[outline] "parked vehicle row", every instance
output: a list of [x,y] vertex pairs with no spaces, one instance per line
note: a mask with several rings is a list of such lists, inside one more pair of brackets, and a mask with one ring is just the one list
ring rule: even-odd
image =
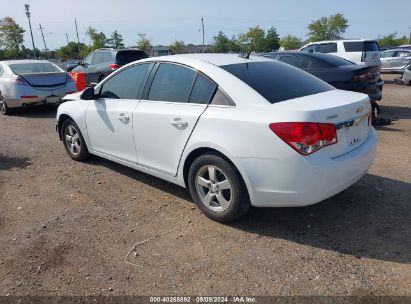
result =
[[77,91],[74,81],[66,72],[51,62],[43,60],[11,60],[7,61],[0,61],[0,112],[5,115],[9,114],[15,109],[26,105],[30,105],[50,103],[55,104],[60,102],[62,97],[66,95]]
[[198,55],[170,56],[145,59],[124,66],[107,77],[94,88],[88,88],[83,92],[65,96],[66,101],[57,110],[57,130],[67,152],[75,160],[84,160],[92,153],[188,188],[193,199],[204,214],[217,221],[231,221],[245,213],[251,205],[262,207],[299,206],[317,203],[345,189],[362,177],[370,166],[375,155],[376,133],[370,123],[371,109],[368,96],[360,93],[339,90],[319,79],[288,64],[262,57],[243,58],[236,55],[202,54]]
[[345,59],[357,64],[364,64],[374,66],[381,66],[380,55],[380,50],[378,44],[375,40],[355,39],[348,40],[344,40],[322,41],[315,42],[307,44],[298,50],[313,53],[328,53]]
[[122,66],[134,61],[146,58],[148,57],[144,51],[137,49],[119,49],[103,48],[90,53],[82,62],[78,62],[76,66],[72,68],[72,72],[79,72],[87,74],[87,83],[97,83]]
[[303,51],[295,52],[291,51],[289,52],[274,52],[265,54],[262,56],[286,63],[301,69],[323,80],[338,89],[364,93],[369,96],[373,109],[374,117],[380,113],[377,101],[382,99],[382,93],[383,81],[380,80],[380,66],[372,66],[358,65],[339,57],[328,54],[318,53],[310,53]]

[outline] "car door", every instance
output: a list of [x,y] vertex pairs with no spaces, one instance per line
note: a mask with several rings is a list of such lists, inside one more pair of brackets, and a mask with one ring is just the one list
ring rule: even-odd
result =
[[95,88],[100,98],[90,101],[86,111],[86,119],[87,131],[90,142],[90,147],[93,151],[128,162],[137,163],[137,154],[135,148],[133,136],[133,113],[138,104],[138,99],[147,76],[152,67],[152,63],[141,63],[143,64],[134,65],[126,69],[122,70],[110,77],[100,85]]
[[404,69],[407,64],[409,63],[410,59],[410,52],[406,51],[396,51],[391,61],[391,68],[394,70],[400,70]]
[[392,60],[394,59],[395,51],[383,51],[380,56],[382,65],[380,69],[387,70],[391,69],[392,65]]
[[212,81],[188,67],[178,64],[161,62],[157,66],[150,87],[146,88],[142,98],[133,115],[134,138],[138,155],[138,163],[143,166],[172,176],[176,175],[180,159],[185,146],[200,116],[204,112],[216,89],[216,85]]

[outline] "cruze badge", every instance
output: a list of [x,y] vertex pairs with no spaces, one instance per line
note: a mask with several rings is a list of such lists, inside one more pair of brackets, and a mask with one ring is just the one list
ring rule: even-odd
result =
[[360,108],[359,106],[356,110],[356,112],[357,114],[363,112],[364,108],[362,105]]

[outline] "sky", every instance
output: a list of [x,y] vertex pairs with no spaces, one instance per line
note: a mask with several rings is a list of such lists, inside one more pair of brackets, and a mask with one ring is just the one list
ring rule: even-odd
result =
[[36,48],[45,49],[39,28],[39,22],[42,26],[48,49],[56,49],[66,44],[66,32],[70,41],[76,41],[74,18],[77,19],[80,41],[89,44],[89,38],[84,34],[89,25],[109,36],[115,30],[122,34],[126,46],[134,46],[138,38],[137,33],[145,33],[151,40],[152,45],[167,45],[176,40],[181,40],[187,43],[202,44],[201,18],[204,17],[205,29],[205,44],[211,43],[215,35],[221,30],[229,37],[246,32],[249,28],[257,25],[266,30],[273,26],[277,28],[278,33],[282,36],[292,34],[306,40],[307,26],[313,20],[336,13],[343,13],[350,23],[344,37],[349,38],[374,38],[396,32],[400,36],[409,35],[411,24],[411,0],[397,0],[393,2],[382,0],[281,0],[205,0],[201,1],[193,0],[82,0],[0,0],[0,19],[6,16],[13,17],[26,31],[24,44],[31,49],[31,41],[28,22],[25,12],[24,4],[30,4],[32,27]]

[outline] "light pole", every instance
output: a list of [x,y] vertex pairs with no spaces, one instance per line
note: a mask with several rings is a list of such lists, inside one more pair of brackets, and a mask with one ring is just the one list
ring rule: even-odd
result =
[[29,22],[29,25],[31,36],[33,48],[33,54],[35,60],[36,58],[36,54],[34,41],[33,36],[31,24],[30,17],[30,6],[29,4],[25,4],[25,12]]
[[205,41],[204,36],[205,38],[204,31],[204,20],[202,16],[201,20],[202,24],[202,51],[204,54],[204,39]]

